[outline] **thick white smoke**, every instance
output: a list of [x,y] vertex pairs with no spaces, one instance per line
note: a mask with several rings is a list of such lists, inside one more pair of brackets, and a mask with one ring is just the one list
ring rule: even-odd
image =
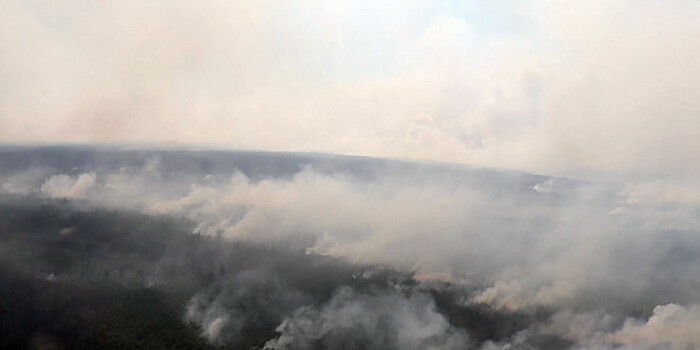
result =
[[[531,311],[543,308],[555,310],[552,323],[539,325],[530,331],[555,333],[584,346],[657,344],[671,313],[689,319],[695,314],[696,288],[700,283],[700,266],[696,191],[691,183],[665,180],[599,184],[500,171],[480,172],[462,168],[459,176],[408,174],[385,169],[366,179],[342,172],[325,172],[309,166],[288,177],[250,178],[239,172],[230,177],[206,175],[167,176],[156,161],[141,169],[124,168],[113,173],[47,174],[34,191],[47,196],[82,199],[99,205],[184,216],[198,223],[196,232],[229,239],[289,247],[312,254],[331,255],[358,262],[387,264],[416,272],[417,279],[429,281],[437,279],[469,287],[472,292],[464,296],[464,304],[481,303],[512,312]],[[279,327],[283,335],[268,346],[300,346],[324,337],[333,321],[330,312],[351,312],[351,307],[373,309],[372,305],[386,302],[406,311],[402,318],[430,314],[429,308],[411,312],[416,300],[357,294],[358,304],[345,304],[349,291],[345,291],[329,304],[301,309]],[[215,342],[237,332],[236,314],[230,306],[215,307],[231,295],[200,297],[192,300],[187,317],[203,326],[205,336]],[[672,344],[698,344],[691,331],[681,329]],[[426,333],[425,339],[412,339],[419,343],[433,336],[428,329],[443,327],[438,317],[424,329],[405,334]],[[366,315],[366,323],[351,326],[372,329],[372,322],[385,316],[380,309]],[[298,331],[308,335],[310,340],[298,339]],[[392,322],[400,334],[405,330]],[[644,323],[630,321],[633,315]],[[305,326],[317,332],[309,335]]]
[[407,349],[464,349],[469,344],[467,335],[451,326],[444,316],[436,311],[433,301],[425,295],[413,295],[406,297],[398,292],[383,294],[360,294],[346,287],[338,290],[333,298],[326,304],[319,308],[308,306],[297,309],[291,317],[283,321],[277,329],[281,334],[278,338],[270,341],[265,345],[265,349],[273,350],[288,349],[315,349],[320,343],[323,348],[333,349],[358,347],[376,349],[386,348]]
[[41,192],[51,197],[58,198],[62,197],[65,198],[83,198],[88,190],[95,184],[96,175],[93,173],[86,173],[78,176],[77,178],[62,174],[53,176],[47,180],[41,187]]

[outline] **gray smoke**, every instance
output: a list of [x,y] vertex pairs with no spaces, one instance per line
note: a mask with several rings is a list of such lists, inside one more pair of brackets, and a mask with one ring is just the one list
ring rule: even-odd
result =
[[[357,346],[367,348],[456,348],[472,346],[487,349],[569,348],[584,349],[649,348],[664,346],[677,350],[699,346],[696,331],[700,261],[699,220],[700,192],[693,182],[682,179],[647,178],[628,181],[585,181],[508,171],[435,164],[419,164],[359,158],[213,152],[117,152],[87,158],[78,151],[56,151],[73,160],[60,167],[21,165],[3,172],[2,187],[6,193],[69,199],[93,205],[184,217],[196,223],[193,232],[236,242],[247,242],[318,256],[340,258],[356,264],[379,264],[414,273],[419,287],[446,282],[456,292],[450,307],[492,314],[521,314],[528,323],[496,338],[484,336],[470,323],[455,327],[458,318],[437,305],[428,287],[369,290],[357,290],[340,281],[319,299],[270,269],[258,267],[243,274],[230,274],[215,287],[199,291],[189,302],[185,318],[199,325],[205,338],[218,345],[243,337],[249,327],[275,322],[278,333],[271,334],[266,346],[271,349]],[[41,151],[26,152],[36,158]]]
[[341,287],[328,303],[320,307],[305,306],[296,310],[292,316],[284,320],[276,330],[282,334],[277,338],[266,343],[265,349],[313,349],[318,347],[331,349],[352,348],[375,349],[462,349],[468,346],[468,338],[464,332],[451,326],[444,316],[437,311],[431,298],[422,294],[411,294],[407,296],[397,291],[382,293],[357,293],[348,287]]

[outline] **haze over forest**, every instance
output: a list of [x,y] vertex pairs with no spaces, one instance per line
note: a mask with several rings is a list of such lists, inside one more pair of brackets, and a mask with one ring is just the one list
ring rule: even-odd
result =
[[5,146],[0,153],[2,164],[2,326],[4,348],[18,348],[27,343],[55,342],[67,348],[122,347],[184,348],[201,347],[292,349],[302,348],[493,349],[611,349],[667,346],[677,350],[695,346],[699,315],[696,300],[700,265],[697,207],[693,199],[672,201],[674,195],[689,195],[658,184],[595,183],[581,180],[443,163],[422,163],[330,155],[224,151],[136,150],[88,146]]
[[544,1],[417,0],[191,1],[82,1],[8,0],[0,3],[0,348],[15,349],[564,349],[587,350],[638,349],[700,349],[700,113],[700,3],[692,0]]

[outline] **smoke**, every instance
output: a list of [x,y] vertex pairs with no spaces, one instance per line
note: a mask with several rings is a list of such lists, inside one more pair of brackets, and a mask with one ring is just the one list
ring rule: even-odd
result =
[[[192,165],[222,156],[218,153],[146,152],[108,166],[97,163],[43,171],[41,176],[29,170],[17,170],[4,177],[3,190],[17,194],[21,182],[27,195],[80,200],[91,205],[183,217],[194,222],[193,232],[229,241],[251,243],[306,256],[344,259],[355,266],[381,265],[416,274],[398,284],[384,280],[374,289],[352,284],[353,268],[322,272],[297,259],[284,260],[279,252],[251,260],[221,257],[203,270],[213,272],[218,282],[195,293],[188,303],[185,319],[200,326],[202,336],[217,345],[244,340],[250,328],[278,329],[264,339],[269,349],[359,346],[365,348],[572,348],[576,349],[651,348],[662,346],[679,349],[699,345],[694,330],[700,283],[700,243],[697,239],[698,216],[697,185],[682,179],[660,178],[626,182],[592,182],[509,171],[364,159],[256,155],[256,163],[245,163],[246,154],[238,155],[226,169],[199,167],[178,171],[180,157],[193,157]],[[507,321],[488,321],[507,331],[490,333],[463,320],[479,315],[487,319],[501,313]],[[173,256],[157,265],[163,269],[189,256]],[[217,273],[221,266],[241,266],[240,270]],[[449,292],[454,296],[442,305],[439,296]],[[325,287],[311,292],[305,284]],[[282,168],[275,156],[290,163]]]
[[613,2],[598,0],[555,2],[542,0],[485,2],[413,1],[308,1],[295,5],[269,1],[157,1],[145,6],[141,1],[104,1],[94,4],[73,0],[54,7],[50,2],[10,0],[0,13],[0,44],[4,48],[0,68],[1,139],[6,141],[101,142],[117,141],[215,143],[250,149],[316,151],[448,161],[551,172],[599,171],[689,173],[697,175],[694,156],[686,150],[697,148],[698,106],[698,3],[692,0],[678,0],[670,2],[626,0]]
[[266,343],[265,349],[313,349],[318,347],[331,349],[344,348],[389,349],[463,349],[469,345],[466,334],[452,327],[444,317],[436,311],[433,301],[427,295],[413,294],[407,297],[397,292],[382,294],[359,294],[347,287],[339,289],[328,303],[319,308],[305,306],[296,310],[290,318],[285,319],[276,330],[282,334],[277,338]]
[[55,175],[46,180],[46,181],[41,187],[41,192],[53,198],[83,198],[88,190],[95,184],[96,175],[93,173],[83,173],[76,178],[63,174]]
[[[175,150],[163,152],[103,147],[3,147],[0,151],[0,199],[21,206],[0,218],[1,257],[24,272],[42,268],[40,279],[106,275],[126,285],[182,287],[183,315],[211,345],[264,344],[269,348],[359,347],[364,348],[599,349],[696,348],[700,279],[700,185],[696,154],[700,132],[699,61],[700,3],[692,0],[452,1],[303,1],[301,5],[275,1],[85,1],[5,0],[0,8],[0,140],[15,142],[205,142],[250,149],[328,152],[463,163],[528,170],[523,172],[453,165],[319,155]],[[157,236],[174,229],[125,212],[185,219],[179,229],[204,248]],[[412,275],[397,282],[392,273],[366,279],[367,265]],[[116,231],[129,240],[123,255],[108,251]],[[51,209],[60,202],[95,214],[87,219],[71,212]],[[48,259],[31,245],[59,247]],[[585,180],[533,174],[592,174]],[[25,239],[33,224],[40,227],[38,239]],[[4,228],[17,218],[25,220],[11,232]],[[38,218],[21,213],[43,207]]]
[[635,319],[630,319],[626,321],[622,329],[607,337],[612,342],[625,345],[625,348],[650,349],[662,347],[675,350],[692,348],[700,344],[700,309],[696,304],[685,307],[675,304],[668,304],[655,307],[653,313],[646,322]]
[[202,326],[202,335],[211,343],[222,345],[239,340],[252,330],[280,323],[279,317],[290,312],[295,308],[310,302],[311,298],[287,285],[280,285],[275,282],[263,281],[259,278],[270,277],[269,275],[251,279],[250,271],[214,289],[201,292],[192,297],[188,303],[185,317],[189,321]]

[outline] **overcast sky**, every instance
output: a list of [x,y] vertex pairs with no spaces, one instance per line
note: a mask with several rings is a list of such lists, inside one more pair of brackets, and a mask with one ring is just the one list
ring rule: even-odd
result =
[[349,1],[306,0],[298,1],[246,0],[227,1],[119,0],[91,1],[5,0],[0,3],[0,142],[157,142],[200,143],[265,150],[312,151],[457,162],[554,173],[597,172],[700,174],[697,158],[700,140],[700,3],[694,0],[476,1],[367,0]]

